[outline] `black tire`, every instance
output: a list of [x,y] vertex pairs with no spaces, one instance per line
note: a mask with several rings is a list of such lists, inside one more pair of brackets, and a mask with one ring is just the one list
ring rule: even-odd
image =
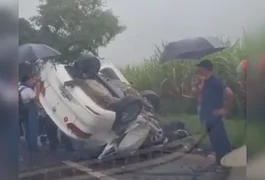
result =
[[112,105],[111,109],[115,112],[116,112],[116,118],[115,122],[112,127],[114,131],[120,131],[128,126],[131,122],[135,121],[141,112],[143,107],[143,104],[140,97],[132,96],[126,96],[126,97],[120,100],[119,102]]
[[155,138],[153,133],[151,132],[149,133],[149,137],[147,138],[146,139],[142,145],[141,148],[150,148],[150,147],[163,144],[163,143],[167,137],[164,133],[166,132],[162,131],[161,138],[160,140],[156,140],[152,138]]
[[173,141],[178,139],[182,139],[187,137],[189,136],[189,132],[185,129],[185,124],[181,122],[180,122],[176,121],[178,122],[173,122],[168,124],[163,127],[165,134],[165,136],[170,140],[168,141]]
[[82,55],[76,59],[74,63],[74,67],[78,69],[83,73],[90,75],[93,75],[98,73],[100,69],[101,66],[100,61],[97,57],[89,55]]
[[148,101],[153,107],[156,112],[158,112],[160,108],[160,98],[154,91],[148,90],[146,90],[140,93],[142,97],[146,98]]

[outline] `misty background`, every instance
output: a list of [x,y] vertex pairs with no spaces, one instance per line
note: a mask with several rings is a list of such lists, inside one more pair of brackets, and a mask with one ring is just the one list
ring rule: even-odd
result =
[[[264,9],[265,5],[265,0],[184,0],[186,1],[178,0],[107,0],[107,7],[113,10],[114,14],[118,16],[122,24],[126,25],[127,29],[123,33],[118,35],[107,47],[100,49],[100,57],[110,60],[119,66],[123,66],[134,63],[139,63],[153,54],[155,45],[161,45],[162,41],[166,42],[179,40],[183,38],[199,36],[218,36],[235,40],[242,36],[243,29],[250,31],[259,25],[265,20],[265,13]],[[27,19],[37,13],[38,0],[19,0],[19,16]]]

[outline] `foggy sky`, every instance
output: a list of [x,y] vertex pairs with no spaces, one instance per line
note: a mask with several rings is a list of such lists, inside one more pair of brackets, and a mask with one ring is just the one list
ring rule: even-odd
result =
[[[106,48],[101,48],[100,52],[100,56],[110,60],[120,66],[133,63],[139,63],[145,58],[149,57],[153,53],[155,45],[161,45],[161,41],[173,41],[188,37],[203,36],[217,36],[228,37],[232,39],[236,39],[242,35],[242,28],[251,30],[265,20],[265,0],[108,0],[108,8],[112,9],[115,15],[119,16],[121,23],[127,26],[126,31],[116,37],[114,41],[109,44]],[[28,18],[36,14],[36,7],[38,4],[38,0],[19,0],[20,17]]]

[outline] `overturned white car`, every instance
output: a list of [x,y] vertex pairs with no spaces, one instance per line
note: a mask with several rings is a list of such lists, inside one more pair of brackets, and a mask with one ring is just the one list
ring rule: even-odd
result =
[[71,65],[54,63],[50,61],[44,63],[41,68],[40,75],[46,91],[44,95],[40,97],[41,103],[46,112],[64,134],[73,139],[86,142],[91,146],[104,147],[99,156],[101,158],[108,154],[123,152],[132,152],[144,146],[163,144],[167,141],[159,121],[154,114],[154,108],[159,102],[159,98],[153,91],[146,91],[139,93],[132,88],[130,84],[116,67],[109,61],[88,58],[86,61],[90,63],[90,66],[81,68],[88,68],[86,72],[88,76],[82,76],[83,74],[77,66],[77,61]]

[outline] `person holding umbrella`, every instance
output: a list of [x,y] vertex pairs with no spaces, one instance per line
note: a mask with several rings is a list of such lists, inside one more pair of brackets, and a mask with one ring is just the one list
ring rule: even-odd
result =
[[28,74],[30,75],[23,75],[21,79],[21,83],[19,85],[19,95],[22,101],[23,102],[19,105],[24,107],[23,108],[21,107],[19,108],[24,109],[25,117],[22,122],[25,132],[25,136],[28,148],[30,152],[38,152],[38,137],[39,133],[38,112],[38,108],[41,108],[41,106],[38,99],[40,91],[38,88],[34,90],[35,86],[37,83],[36,79],[34,75]]
[[200,114],[200,118],[203,123],[206,127],[209,139],[215,152],[216,160],[216,164],[219,170],[221,163],[221,158],[231,151],[231,146],[228,138],[226,133],[223,121],[223,117],[227,115],[232,101],[233,93],[230,88],[225,86],[212,72],[213,68],[213,63],[209,60],[203,60],[197,65],[198,69],[198,75],[204,78],[204,84],[202,90],[202,94]]
[[[37,83],[35,79],[33,80],[31,75],[22,77],[22,86],[26,84],[27,90],[27,98],[30,99],[30,106],[32,106],[32,118],[29,119],[34,123],[25,122],[26,128],[26,133],[31,134],[25,139],[31,139],[29,146],[33,146],[36,151],[36,145],[39,133],[39,123],[37,117],[34,119],[35,115],[38,115],[38,108],[42,109],[38,99],[40,92],[45,96],[45,90],[42,83]],[[38,60],[43,60],[57,57],[61,55],[61,53],[51,47],[44,44],[27,43],[20,46],[19,49],[19,61],[20,67],[19,71],[28,73],[34,64],[35,65]],[[50,118],[46,115],[42,121],[41,130],[43,130],[45,123],[45,128],[50,145],[50,151],[56,151],[58,146],[57,132],[58,128],[57,127]],[[74,150],[71,141],[67,137],[63,136],[63,143],[66,149],[70,151]],[[25,96],[25,89],[24,92],[21,92],[22,98]],[[20,85],[20,90],[22,87]],[[37,108],[36,106],[37,103]]]

